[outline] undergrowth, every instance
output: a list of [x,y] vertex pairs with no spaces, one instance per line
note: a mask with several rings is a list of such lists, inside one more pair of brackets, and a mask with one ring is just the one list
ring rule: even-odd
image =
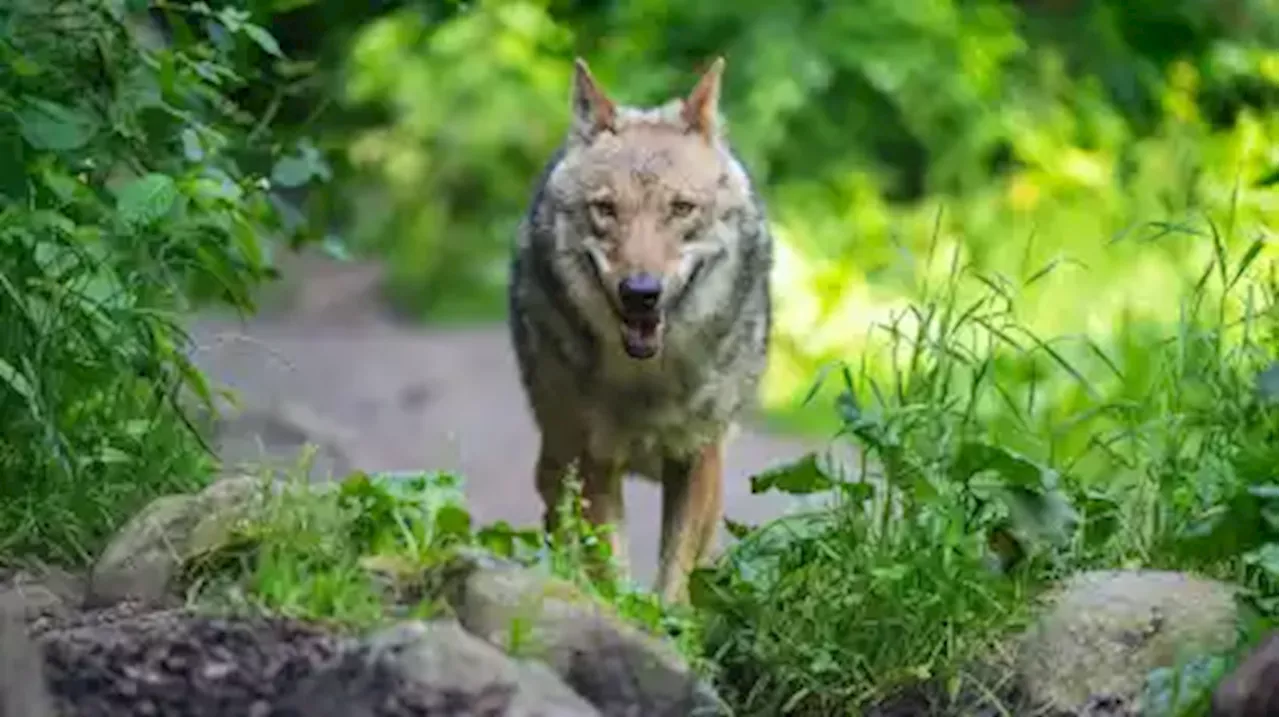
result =
[[[330,486],[317,486],[295,478],[278,485],[265,502],[265,508],[237,524],[229,541],[188,565],[191,599],[212,607],[261,611],[332,622],[354,629],[366,629],[396,618],[431,618],[450,614],[446,597],[453,581],[477,559],[496,557],[566,582],[616,612],[618,617],[653,634],[675,637],[676,646],[690,661],[704,668],[696,626],[687,615],[667,610],[656,597],[613,572],[600,573],[600,566],[613,564],[607,527],[593,527],[582,514],[580,485],[570,480],[555,532],[514,527],[503,521],[476,526],[465,504],[461,478],[449,473],[409,473],[371,474],[357,472]],[[293,475],[306,476],[305,462]]]
[[1147,567],[1190,570],[1241,583],[1265,625],[1276,624],[1276,403],[1258,391],[1257,376],[1276,361],[1276,296],[1274,244],[1263,236],[1232,257],[1214,226],[1190,229],[1215,245],[1215,259],[1191,286],[1169,290],[1182,309],[1177,326],[1129,326],[1120,345],[1102,345],[1086,337],[1044,339],[1025,327],[1017,314],[1017,289],[1040,275],[1019,280],[979,274],[955,262],[942,286],[923,286],[910,308],[876,330],[861,364],[832,366],[827,377],[839,377],[837,440],[854,444],[863,463],[851,472],[813,455],[755,478],[752,490],[830,494],[832,508],[735,530],[741,539],[698,583],[710,657],[723,673],[722,688],[741,715],[825,715],[850,713],[921,683],[934,683],[943,701],[962,699],[998,705],[1004,698],[977,675],[1006,663],[1004,639],[1026,621],[1029,597],[1069,572],[1090,568]]
[[[668,606],[617,577],[596,578],[591,566],[610,559],[607,536],[583,520],[575,490],[569,491],[556,535],[499,524],[475,526],[464,502],[459,478],[446,474],[352,476],[334,487],[287,484],[260,517],[241,526],[231,544],[197,565],[195,593],[206,599],[365,627],[393,617],[436,616],[449,611],[440,596],[457,558],[475,550],[532,566],[569,581],[655,634],[670,635],[740,715],[856,715],[874,706],[923,700],[940,714],[979,707],[1010,713],[1019,695],[1010,680],[1013,636],[1027,623],[1037,599],[1060,578],[1084,569],[1138,567],[1190,570],[1244,586],[1243,646],[1277,623],[1277,538],[1276,269],[1266,236],[1233,254],[1207,224],[1202,234],[1217,247],[1213,263],[1176,295],[1182,318],[1174,327],[1130,326],[1119,345],[1102,344],[1087,337],[1039,338],[1018,320],[1017,281],[979,274],[954,261],[944,283],[923,287],[910,309],[879,328],[860,364],[835,365],[817,382],[837,381],[838,442],[856,449],[854,464],[818,452],[752,477],[752,490],[826,496],[826,504],[755,527],[726,521],[737,539],[713,566],[694,572],[691,607]],[[1233,664],[1234,654],[1200,655],[1150,675],[1148,702],[1166,715],[1196,715],[1217,678]]]
[[151,497],[196,486],[208,477],[212,464],[184,408],[188,399],[212,407],[212,390],[189,360],[181,322],[191,308],[208,299],[249,311],[251,290],[273,275],[269,259],[270,240],[284,232],[264,175],[281,184],[303,184],[313,177],[270,132],[269,121],[236,104],[231,97],[248,82],[262,80],[270,60],[284,62],[273,38],[233,6],[215,10],[202,3],[167,6],[170,35],[158,34],[145,14],[132,14],[120,4],[98,0],[10,1],[0,5],[0,233],[0,423],[0,552],[76,564],[89,558],[112,528]]

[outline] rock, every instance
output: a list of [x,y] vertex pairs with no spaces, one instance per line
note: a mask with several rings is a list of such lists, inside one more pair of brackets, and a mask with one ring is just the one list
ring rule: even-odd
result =
[[68,606],[62,597],[43,584],[31,582],[13,585],[0,591],[0,611],[18,615],[25,621],[31,621],[43,616],[58,616],[66,613]]
[[62,617],[71,609],[78,607],[83,601],[83,581],[66,571],[51,566],[34,565],[13,572],[0,583],[0,610],[20,615],[28,622]]
[[1280,688],[1280,643],[1277,632],[1272,632],[1270,636],[1255,647],[1236,669],[1219,684],[1212,701],[1212,717],[1271,717],[1280,712],[1280,698],[1277,693]]
[[25,615],[15,610],[0,606],[0,717],[55,717],[56,713],[45,681],[43,655],[37,644],[32,641],[27,632]]
[[209,551],[227,538],[233,524],[260,493],[263,484],[256,477],[242,476],[217,481],[198,494],[165,496],[155,500],[124,525],[108,544],[91,571],[85,602],[88,607],[104,606],[133,599],[146,604],[159,604],[167,597],[175,575],[187,557]]
[[1021,639],[1017,668],[1029,697],[1037,704],[1074,714],[1097,715],[1137,714],[1145,680],[1152,669],[1174,666],[1180,656],[1211,653],[1231,648],[1236,638],[1236,587],[1176,572],[1152,571],[1099,571],[1074,575],[1052,597],[1050,607]]
[[668,644],[635,628],[567,582],[551,579],[523,567],[478,568],[465,577],[451,602],[464,628],[493,644],[520,655],[534,657],[547,663],[566,683],[608,717],[642,714],[646,716],[720,714],[719,700]]
[[477,717],[590,717],[600,714],[544,666],[515,660],[449,621],[401,623],[370,637],[359,650],[347,653],[337,664],[307,680],[296,693],[283,700],[271,717],[361,717],[388,714],[469,715]]

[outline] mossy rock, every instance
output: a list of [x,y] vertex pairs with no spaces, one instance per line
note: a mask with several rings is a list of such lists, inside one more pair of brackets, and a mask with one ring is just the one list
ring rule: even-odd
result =
[[1236,587],[1178,572],[1154,571],[1100,571],[1076,574],[1050,596],[1046,610],[1024,635],[1018,653],[1018,670],[1029,697],[1039,705],[1075,714],[1093,704],[1109,704],[1109,713],[1136,714],[1147,674],[1158,668],[1175,666],[1180,660],[1231,649],[1237,640]]

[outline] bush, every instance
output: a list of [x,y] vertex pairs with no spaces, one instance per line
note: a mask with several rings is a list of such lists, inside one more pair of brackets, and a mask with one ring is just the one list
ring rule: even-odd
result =
[[1125,327],[1119,351],[1082,338],[1042,339],[1018,319],[1018,287],[954,260],[945,282],[923,289],[907,309],[893,316],[870,337],[860,366],[840,368],[836,401],[842,439],[854,441],[864,462],[855,481],[811,456],[754,479],[753,490],[832,494],[833,506],[814,514],[784,518],[756,529],[737,526],[740,540],[715,569],[700,574],[696,600],[705,610],[708,655],[721,666],[724,689],[741,714],[828,715],[861,708],[923,682],[938,684],[942,696],[995,699],[1009,695],[981,681],[1007,665],[1001,644],[1026,617],[1027,597],[1055,578],[1079,569],[1126,566],[1193,570],[1243,584],[1267,625],[1276,625],[1276,495],[1277,411],[1275,401],[1259,395],[1255,377],[1276,360],[1278,315],[1274,257],[1257,267],[1265,241],[1230,255],[1210,225],[1203,234],[1217,256],[1179,298],[1180,323],[1171,331],[1137,321]]
[[211,389],[187,358],[182,314],[209,299],[250,310],[252,289],[271,276],[267,235],[281,229],[263,174],[270,171],[283,183],[304,183],[311,170],[272,142],[267,119],[250,114],[227,98],[230,91],[257,78],[253,65],[281,54],[270,35],[232,6],[215,11],[199,2],[186,8],[190,24],[171,16],[170,39],[114,3],[80,0],[45,3],[16,0],[0,7],[0,54],[8,71],[0,75],[0,164],[5,168],[0,189],[0,325],[0,419],[6,427],[0,445],[0,550],[78,563],[88,558],[113,525],[152,496],[194,486],[206,478],[212,463],[183,408],[192,397],[212,408]]

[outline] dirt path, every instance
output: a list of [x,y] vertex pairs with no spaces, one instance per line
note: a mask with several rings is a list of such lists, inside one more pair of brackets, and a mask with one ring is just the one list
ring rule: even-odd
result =
[[[290,300],[289,308],[244,324],[234,319],[202,317],[189,327],[198,347],[192,358],[214,378],[238,391],[247,406],[259,411],[232,424],[224,440],[224,456],[243,459],[295,449],[302,439],[335,445],[348,465],[368,470],[450,469],[462,473],[474,515],[483,522],[501,518],[518,525],[537,522],[541,508],[531,477],[537,446],[536,433],[521,392],[505,328],[497,325],[460,329],[424,329],[401,326],[385,317],[367,297],[372,274],[365,268],[302,267],[302,293]],[[744,427],[727,451],[726,513],[735,520],[758,521],[778,515],[795,503],[779,497],[750,495],[748,478],[752,473],[798,455],[815,444],[776,437]],[[632,480],[626,490],[631,561],[637,579],[648,581],[655,570],[660,504],[657,486]]]

